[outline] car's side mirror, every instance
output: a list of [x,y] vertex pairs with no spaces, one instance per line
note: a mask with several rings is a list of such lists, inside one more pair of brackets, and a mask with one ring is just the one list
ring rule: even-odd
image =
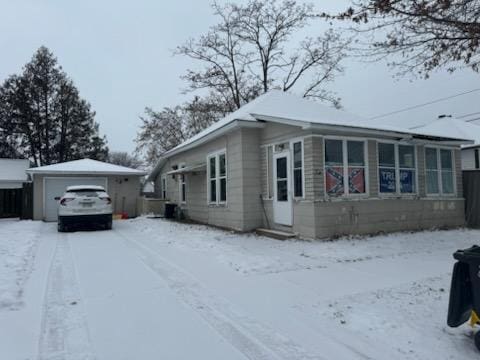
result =
[[57,201],[58,201],[62,198],[58,196],[53,199]]

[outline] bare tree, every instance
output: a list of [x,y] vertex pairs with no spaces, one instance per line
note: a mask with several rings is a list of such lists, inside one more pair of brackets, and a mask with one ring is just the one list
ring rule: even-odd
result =
[[219,23],[211,28],[209,32],[195,40],[191,39],[177,49],[176,53],[199,61],[205,65],[201,70],[188,70],[184,78],[188,83],[188,90],[207,89],[222,97],[231,111],[235,110],[262,93],[276,87],[287,92],[300,84],[304,86],[303,95],[328,101],[339,107],[339,99],[331,92],[325,89],[325,84],[332,80],[341,70],[340,62],[344,56],[348,42],[342,40],[339,34],[329,31],[315,38],[306,38],[295,46],[291,42],[292,35],[309,25],[315,15],[312,4],[300,4],[291,0],[280,1],[276,0],[251,0],[241,5],[230,3],[225,5],[213,4],[214,13],[219,19]]
[[107,162],[113,164],[127,167],[137,169],[142,167],[143,165],[142,161],[140,160],[136,154],[131,155],[127,152],[115,151],[110,151],[108,155]]
[[146,162],[155,162],[165,152],[173,148],[206,128],[228,113],[229,109],[225,108],[223,102],[215,96],[211,95],[203,98],[196,96],[193,100],[172,108],[165,108],[160,111],[155,111],[150,108],[145,108],[145,115],[141,117],[142,123],[140,130],[137,135],[136,142],[137,145],[136,150],[137,155],[144,155]]
[[209,126],[228,113],[232,112],[264,92],[274,88],[286,91],[303,87],[303,97],[314,97],[340,107],[340,99],[332,92],[326,89],[326,85],[339,73],[343,71],[340,63],[346,52],[348,41],[343,40],[339,34],[330,30],[318,37],[306,37],[294,44],[291,37],[317,19],[312,4],[305,4],[292,0],[250,0],[245,4],[228,3],[224,5],[213,2],[213,10],[219,21],[205,34],[189,40],[177,48],[175,53],[197,61],[204,66],[199,68],[189,69],[183,77],[188,83],[187,92],[203,91],[204,97],[195,96],[193,100],[182,105],[156,112],[150,108],[146,108],[136,140],[137,145],[136,152],[143,154],[148,162],[156,161],[162,154]]
[[158,160],[163,153],[171,149],[187,139],[187,133],[184,124],[182,114],[182,110],[180,106],[172,108],[167,107],[162,110],[157,112],[150,108],[145,108],[145,115],[140,117],[142,124],[135,140],[137,145],[135,150],[137,154],[144,154],[146,162],[154,162]]
[[367,43],[360,41],[359,52],[364,55],[371,56],[376,59],[399,54],[402,60],[389,62],[398,69],[400,74],[413,73],[428,77],[431,72],[438,68],[447,68],[451,73],[458,68],[467,66],[478,73],[480,60],[480,0],[439,0],[435,1],[419,0],[360,0],[341,14],[320,14],[323,18],[353,21],[355,25],[352,29],[358,34],[367,36]]
[[193,100],[182,105],[184,122],[187,132],[187,136],[190,137],[198,133],[214,123],[222,117],[226,116],[230,111],[229,107],[225,106],[221,99],[216,97],[213,94],[202,98],[196,95]]

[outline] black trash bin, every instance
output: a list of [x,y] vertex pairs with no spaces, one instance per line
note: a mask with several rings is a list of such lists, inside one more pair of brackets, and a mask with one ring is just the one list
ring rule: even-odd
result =
[[[457,261],[454,265],[452,276],[447,323],[450,327],[457,327],[465,323],[470,319],[473,311],[477,316],[480,315],[480,246],[473,246],[470,248],[456,251],[453,256]],[[475,344],[480,351],[480,331],[475,334]]]
[[176,204],[172,203],[166,203],[165,206],[165,212],[164,214],[166,219],[171,219],[175,217],[175,210],[177,206]]

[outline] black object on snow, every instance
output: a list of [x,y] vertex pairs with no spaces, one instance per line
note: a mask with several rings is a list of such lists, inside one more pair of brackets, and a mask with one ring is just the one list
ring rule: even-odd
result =
[[[470,248],[456,251],[453,256],[457,261],[454,265],[451,284],[447,324],[451,327],[457,327],[463,324],[469,320],[474,310],[477,315],[480,315],[480,247],[475,245]],[[476,346],[480,351],[480,332],[477,332],[475,339]]]
[[170,203],[166,203],[165,206],[165,218],[170,219],[174,218],[175,214],[175,210],[177,206],[176,204]]

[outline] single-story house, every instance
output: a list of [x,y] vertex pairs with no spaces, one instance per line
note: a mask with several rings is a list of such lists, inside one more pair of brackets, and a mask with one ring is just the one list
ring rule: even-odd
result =
[[154,181],[156,196],[177,204],[184,216],[195,221],[242,231],[266,228],[297,234],[305,238],[323,238],[346,234],[359,234],[464,225],[464,203],[462,187],[460,145],[471,142],[445,133],[441,135],[388,126],[374,126],[359,117],[280,91],[270,91],[251,102],[164,154],[149,175],[147,181]]
[[33,180],[33,220],[57,221],[57,200],[64,192],[67,186],[76,185],[99,185],[105,187],[112,200],[114,213],[127,213],[129,217],[137,217],[137,202],[141,189],[141,179],[147,172],[89,159],[82,159],[73,161],[38,167],[27,170]]
[[6,159],[2,158],[0,161],[0,218],[5,217],[20,217],[22,214],[22,197],[23,185],[29,180],[26,171],[30,166],[30,161],[23,159]]
[[461,147],[462,170],[473,170],[480,169],[480,156],[479,152],[480,148],[480,126],[472,122],[466,121],[456,118],[444,116],[426,125],[416,128],[416,129],[430,133],[445,134],[446,132],[450,136],[458,137],[472,140],[474,142],[470,144],[463,144]]

